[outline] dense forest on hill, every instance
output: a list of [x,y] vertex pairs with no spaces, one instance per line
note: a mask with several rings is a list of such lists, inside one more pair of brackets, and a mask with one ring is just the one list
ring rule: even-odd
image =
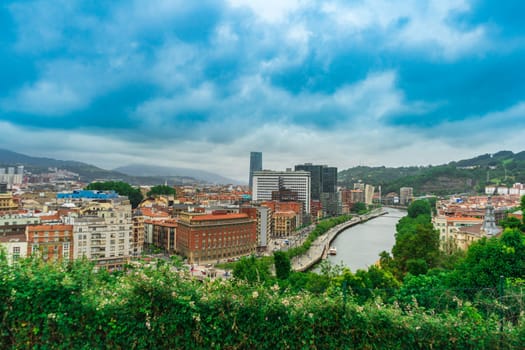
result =
[[502,151],[497,153],[481,155],[471,159],[455,161],[443,165],[431,166],[389,168],[385,167],[371,167],[361,166],[339,171],[339,184],[351,188],[357,181],[382,187],[383,194],[390,192],[399,192],[399,187],[413,187],[415,195],[434,194],[438,195],[464,193],[477,193],[484,192],[485,186],[490,184],[511,186],[515,182],[525,183],[525,151],[516,154],[510,151]]

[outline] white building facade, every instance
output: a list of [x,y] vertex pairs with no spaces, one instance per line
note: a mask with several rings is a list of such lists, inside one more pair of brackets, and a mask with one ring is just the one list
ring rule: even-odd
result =
[[87,210],[79,215],[71,215],[65,218],[66,223],[73,225],[73,233],[74,249],[73,253],[74,259],[85,257],[89,260],[94,261],[97,266],[103,266],[112,269],[121,266],[127,262],[133,254],[133,230],[131,206],[127,200],[121,202],[113,200],[111,204],[105,203],[97,208],[95,203],[91,204]]
[[272,201],[272,191],[279,191],[280,188],[285,188],[297,192],[298,196],[298,200],[304,204],[303,206],[305,213],[310,213],[311,189],[311,176],[309,171],[291,171],[291,170],[282,172],[276,171],[262,170],[264,171],[257,171],[253,173],[253,186],[252,199],[257,202],[266,201]]

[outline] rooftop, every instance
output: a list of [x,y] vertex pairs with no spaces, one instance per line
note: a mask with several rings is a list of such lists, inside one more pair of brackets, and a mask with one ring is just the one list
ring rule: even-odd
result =
[[192,219],[194,221],[206,221],[219,220],[223,220],[242,219],[249,218],[247,214],[242,213],[240,214],[213,214],[201,215],[193,216]]

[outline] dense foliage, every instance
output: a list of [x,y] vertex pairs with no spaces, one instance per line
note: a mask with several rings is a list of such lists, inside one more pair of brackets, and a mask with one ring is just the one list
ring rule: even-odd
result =
[[351,210],[355,213],[362,214],[366,213],[367,209],[367,207],[365,203],[361,202],[357,202],[353,204]]
[[431,210],[430,203],[426,200],[415,200],[408,208],[407,213],[408,215],[399,220],[396,226],[395,243],[392,249],[392,257],[386,252],[381,253],[381,257],[380,261],[383,268],[389,271],[400,280],[408,273],[415,275],[423,274],[432,268],[438,267],[442,260],[442,254],[440,250],[439,233],[435,230],[431,221]]
[[128,197],[130,201],[133,208],[136,208],[141,201],[143,200],[143,196],[139,189],[133,187],[127,183],[120,181],[109,181],[105,182],[94,182],[90,184],[85,188],[88,190],[98,190],[102,191],[113,190],[120,195]]
[[274,257],[274,263],[275,267],[276,275],[278,279],[283,279],[283,280],[288,278],[291,272],[291,263],[290,259],[286,253],[286,252],[281,251],[277,251],[273,253]]
[[[472,305],[457,303],[447,313],[433,313],[415,305],[406,308],[383,302],[377,297],[371,302],[359,301],[351,295],[346,295],[335,280],[327,291],[319,295],[303,292],[290,292],[276,285],[270,287],[233,280],[223,280],[199,282],[191,279],[186,272],[177,272],[167,263],[131,269],[121,273],[94,272],[86,261],[63,265],[44,263],[32,260],[23,261],[18,265],[9,268],[3,260],[0,264],[0,348],[107,349],[284,349],[430,349],[511,349],[520,347],[525,336],[525,328],[520,324],[507,324],[503,332],[499,331],[497,318],[483,317]],[[384,276],[377,280],[390,280]]]
[[176,191],[173,187],[165,185],[156,185],[158,186],[154,186],[147,192],[147,196],[152,196],[167,195],[171,195],[175,196],[176,195]]

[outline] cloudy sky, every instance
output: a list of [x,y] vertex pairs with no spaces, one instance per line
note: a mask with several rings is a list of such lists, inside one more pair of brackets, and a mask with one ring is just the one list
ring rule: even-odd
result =
[[304,162],[327,164],[342,169],[357,165],[433,165],[503,150],[521,151],[525,149],[525,53],[525,1],[439,0],[371,1],[233,0],[171,0],[87,1],[63,0],[17,1],[2,0],[0,7],[0,147],[32,155],[81,160],[109,169],[128,164],[139,163],[196,168],[211,171],[240,180],[247,181],[250,151],[263,151],[264,168],[279,170]]

